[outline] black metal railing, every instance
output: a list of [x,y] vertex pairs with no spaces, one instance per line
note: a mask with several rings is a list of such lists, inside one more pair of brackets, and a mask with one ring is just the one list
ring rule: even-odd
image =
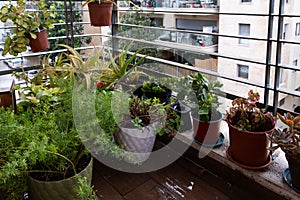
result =
[[[285,9],[285,1],[281,0],[269,0],[269,4],[265,13],[240,13],[236,11],[229,12],[219,12],[222,2],[212,10],[201,8],[182,9],[178,8],[153,8],[142,7],[138,12],[143,15],[147,14],[151,17],[161,17],[166,14],[191,19],[190,15],[194,16],[198,15],[200,20],[205,20],[205,16],[220,23],[221,18],[225,16],[237,17],[254,18],[258,17],[267,19],[267,26],[262,29],[267,29],[266,34],[262,36],[245,36],[232,32],[230,34],[224,33],[220,29],[215,32],[206,32],[202,30],[194,30],[178,29],[175,27],[161,27],[122,23],[119,20],[123,13],[132,11],[132,8],[126,7],[114,7],[113,14],[112,25],[107,33],[101,32],[99,28],[94,28],[94,32],[86,34],[85,30],[93,28],[89,25],[89,20],[74,21],[73,16],[77,11],[83,16],[88,16],[88,12],[87,7],[82,8],[80,5],[75,8],[71,6],[76,2],[79,3],[84,1],[63,0],[63,8],[57,8],[51,12],[59,12],[64,14],[65,18],[65,22],[57,22],[55,26],[65,27],[65,34],[48,38],[53,41],[60,39],[64,39],[65,43],[74,47],[74,39],[79,38],[90,37],[93,39],[99,39],[100,41],[96,43],[84,44],[75,48],[82,50],[90,49],[96,46],[101,46],[104,44],[101,40],[107,38],[109,42],[107,42],[114,50],[118,50],[118,44],[131,41],[144,47],[150,47],[156,49],[170,49],[168,53],[173,52],[174,56],[168,58],[155,55],[151,55],[147,57],[148,61],[157,64],[161,64],[172,70],[159,72],[168,74],[174,76],[180,76],[180,73],[184,75],[189,73],[200,72],[224,82],[232,87],[243,84],[247,88],[253,88],[263,92],[263,105],[274,113],[278,111],[286,111],[299,112],[300,98],[300,83],[297,83],[297,77],[300,78],[300,68],[290,63],[283,63],[282,60],[284,48],[288,45],[300,46],[300,40],[291,39],[287,38],[283,39],[282,34],[284,30],[285,19],[289,18],[300,19],[300,14],[290,13],[284,13]],[[229,52],[220,51],[222,43],[219,41],[223,39],[229,39],[234,42],[240,39],[246,39],[250,42],[258,42],[266,47],[262,54],[264,55],[264,59],[253,58],[238,54],[232,54]],[[172,41],[161,41],[157,39],[162,32],[167,33],[186,34],[206,36],[218,38],[218,42],[211,46],[216,45],[215,49],[210,51],[202,46],[197,45],[180,43]],[[263,74],[263,80],[260,81],[238,77],[236,73],[228,73],[220,68],[225,66],[219,65],[221,61],[232,62],[231,67],[233,69],[236,62],[246,63],[250,65],[249,69],[259,68],[259,73]],[[143,37],[125,36],[120,33],[120,27],[126,27],[145,31],[156,34],[154,39],[149,39],[148,34]],[[195,62],[195,58],[201,61],[198,57],[206,57],[211,58],[212,62],[217,62],[217,68],[209,69],[205,66],[196,66]],[[35,56],[40,59],[43,55],[59,53],[66,50],[62,49],[58,49],[37,53],[28,53],[17,56],[23,58]],[[282,83],[281,77],[286,74],[291,78],[295,77],[294,83],[294,87],[281,87]],[[238,96],[244,96],[244,93],[239,93],[225,90],[225,97],[229,100]],[[0,69],[0,75],[8,74],[21,69],[11,69],[7,68]],[[85,31],[81,33],[74,33],[74,26],[83,26]],[[190,56],[193,62],[189,62],[182,55]],[[25,70],[30,70],[39,66],[27,66]],[[284,103],[284,99],[289,102],[295,102],[294,105],[286,105],[290,103]],[[1,26],[0,30],[14,28]],[[150,67],[152,70],[157,70],[148,64],[143,67]],[[7,57],[0,57],[0,61],[7,59]]]

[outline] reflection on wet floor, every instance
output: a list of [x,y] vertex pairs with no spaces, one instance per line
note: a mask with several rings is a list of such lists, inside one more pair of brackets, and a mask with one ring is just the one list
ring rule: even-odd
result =
[[[181,163],[176,162],[162,169],[153,172],[137,174],[121,172],[110,168],[96,161],[94,167],[94,175],[93,184],[99,199],[110,200],[120,199],[135,200],[179,200],[220,199],[231,199],[226,195],[217,189],[211,184],[201,180],[201,173],[199,173],[199,177],[189,171],[181,165]],[[184,161],[183,161],[184,165],[190,165]]]

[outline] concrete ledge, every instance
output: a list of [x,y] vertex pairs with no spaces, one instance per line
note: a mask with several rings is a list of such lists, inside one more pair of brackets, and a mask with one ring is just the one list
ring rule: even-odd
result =
[[[282,174],[283,172],[288,166],[284,153],[280,149],[275,151],[272,156],[273,160],[272,162],[266,169],[257,171],[245,169],[237,165],[229,160],[226,155],[226,151],[229,145],[229,136],[227,123],[223,120],[221,131],[225,137],[223,145],[214,149],[206,156],[225,166],[233,170],[234,171],[242,174],[254,182],[276,194],[281,197],[285,199],[300,199],[300,194],[296,192],[292,189],[284,182]],[[191,143],[191,140],[193,140],[193,131],[191,130],[186,132],[178,134],[177,138],[185,143]],[[192,141],[191,147],[198,151],[202,147],[198,144]]]

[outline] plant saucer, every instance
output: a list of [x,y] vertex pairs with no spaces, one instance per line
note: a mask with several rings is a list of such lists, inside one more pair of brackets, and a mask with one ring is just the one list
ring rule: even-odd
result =
[[291,179],[290,172],[289,168],[286,168],[283,173],[283,178],[285,181],[292,189],[298,193],[300,193],[300,189],[298,189],[292,185]]
[[205,147],[212,148],[216,148],[222,145],[224,141],[225,135],[224,137],[223,133],[222,134],[221,132],[218,140],[216,144],[206,144],[201,142],[194,138],[194,141],[198,144]]
[[268,159],[266,163],[260,166],[250,166],[237,162],[239,161],[234,160],[232,156],[231,157],[230,147],[231,146],[229,146],[226,151],[226,155],[229,160],[235,164],[243,168],[253,170],[261,170],[266,168],[271,164],[272,160],[271,155],[268,156]]

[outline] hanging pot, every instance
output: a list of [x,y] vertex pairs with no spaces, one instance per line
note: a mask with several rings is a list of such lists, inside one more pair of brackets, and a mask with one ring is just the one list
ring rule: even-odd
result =
[[[77,180],[75,176],[62,180],[58,181],[49,181],[49,182],[37,180],[29,175],[29,188],[30,192],[29,195],[31,200],[74,200],[78,199],[78,198],[74,190],[74,189],[78,184]],[[92,157],[89,163],[86,168],[81,171],[78,175],[84,177],[86,177],[89,184],[91,184],[92,176],[93,160]]]
[[90,20],[92,26],[107,26],[111,25],[112,15],[112,9],[113,3],[111,2],[101,2],[100,4],[97,2],[93,2],[88,4]]
[[44,28],[44,30],[37,32],[35,32],[35,33],[37,37],[38,38],[34,39],[30,37],[29,38],[30,42],[29,43],[32,52],[39,52],[50,48],[49,42],[48,39],[47,31]]

